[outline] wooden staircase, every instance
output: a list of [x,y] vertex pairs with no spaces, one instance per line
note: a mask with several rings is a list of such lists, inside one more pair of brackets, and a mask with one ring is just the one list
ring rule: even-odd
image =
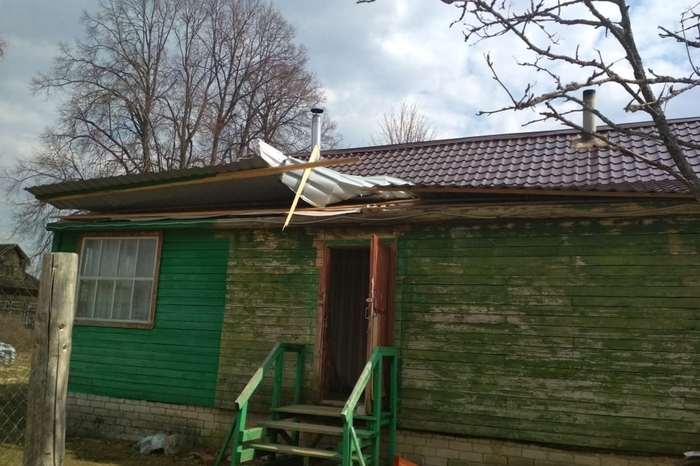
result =
[[[251,460],[264,457],[273,462],[284,457],[298,457],[304,459],[304,465],[309,464],[311,459],[332,461],[347,466],[355,464],[379,466],[383,436],[387,436],[386,441],[387,449],[385,458],[390,465],[395,455],[397,395],[397,354],[395,348],[379,347],[374,349],[348,400],[341,406],[300,404],[303,381],[304,345],[278,343],[258,369],[236,401],[236,411],[233,422],[215,465],[219,466],[230,450],[232,466],[236,466]],[[259,423],[255,427],[246,428],[248,401],[264,377],[274,366],[275,371],[269,419]],[[297,352],[297,373],[293,405],[280,406],[283,364],[285,352]],[[373,393],[386,393],[387,398],[384,411],[380,402],[374,403],[370,413],[357,414],[357,404],[371,380]],[[388,360],[390,384],[387,390],[382,391],[384,359]]]

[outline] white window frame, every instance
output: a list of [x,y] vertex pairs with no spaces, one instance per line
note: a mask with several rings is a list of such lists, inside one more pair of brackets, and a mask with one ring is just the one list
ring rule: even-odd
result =
[[[156,298],[162,241],[162,232],[130,232],[128,233],[114,233],[84,234],[80,236],[79,244],[80,266],[78,278],[76,301],[76,324],[119,327],[153,328],[154,324]],[[156,239],[156,246],[152,276],[142,277],[134,276],[101,276],[98,270],[97,274],[87,275],[84,270],[85,265],[83,261],[87,240],[107,241],[112,240],[126,241],[135,241],[145,239]],[[150,289],[151,293],[147,319],[126,319],[112,318],[115,307],[114,297],[118,282],[124,283],[128,282],[132,283],[132,292],[130,313],[133,312],[133,291],[135,282],[147,282],[152,281]],[[95,317],[98,288],[96,284],[92,301],[91,316],[80,315],[81,295],[83,284],[88,281],[106,283],[113,282],[112,294],[110,298],[109,317],[103,315]],[[98,268],[101,258],[103,242],[100,246],[100,255],[98,259]],[[120,249],[118,254],[122,254]]]

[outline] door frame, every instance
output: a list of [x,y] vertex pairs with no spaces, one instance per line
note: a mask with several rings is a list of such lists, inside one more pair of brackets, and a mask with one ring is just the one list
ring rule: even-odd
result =
[[[370,247],[372,234],[368,234],[359,241],[356,235],[352,240],[323,241],[322,245],[318,245],[319,255],[322,255],[317,262],[320,268],[319,274],[315,337],[315,352],[313,362],[312,385],[317,388],[313,391],[313,402],[322,402],[328,391],[330,364],[327,348],[328,314],[328,289],[331,279],[330,275],[331,269],[332,249],[359,247]],[[380,235],[380,239],[389,247],[391,252],[388,266],[390,271],[388,284],[390,292],[387,299],[388,315],[386,330],[387,344],[394,346],[395,297],[396,263],[398,239],[397,235]],[[387,244],[387,240],[392,242]]]

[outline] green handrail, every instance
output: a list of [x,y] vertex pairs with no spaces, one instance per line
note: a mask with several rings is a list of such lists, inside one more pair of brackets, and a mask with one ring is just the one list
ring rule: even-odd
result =
[[247,414],[248,402],[270,369],[275,366],[275,377],[271,402],[271,411],[278,407],[281,394],[281,386],[283,371],[284,353],[289,352],[297,353],[297,366],[294,395],[294,403],[299,404],[301,397],[303,381],[305,346],[302,344],[282,343],[277,342],[251,378],[234,403],[235,410],[231,426],[227,434],[214,466],[219,466],[224,458],[229,445],[233,438],[232,464],[238,464],[240,459],[238,450],[239,442],[242,438],[241,433],[245,428]]
[[[281,343],[277,342],[266,358],[261,364],[253,375],[244,389],[235,401],[235,405],[236,409],[240,409],[240,407],[247,403],[263,379],[265,374],[276,364],[280,368],[281,358],[285,352],[295,352],[302,358],[305,350],[305,346],[301,344]],[[297,384],[295,387],[295,398],[299,397],[301,392],[299,376],[299,371],[297,371]],[[303,367],[303,359],[297,363]],[[300,400],[295,399],[295,403]]]
[[[395,441],[397,422],[397,379],[398,375],[397,352],[396,348],[390,347],[376,347],[371,354],[341,412],[341,416],[343,420],[343,466],[350,466],[352,462],[352,454],[354,449],[359,457],[360,464],[364,466],[364,461],[359,443],[354,430],[354,412],[360,399],[364,392],[369,381],[373,378],[373,392],[380,395],[373,405],[371,417],[374,423],[378,435],[380,429],[381,413],[381,400],[383,373],[383,358],[388,356],[392,359],[390,367],[389,408],[389,440],[388,445],[390,462],[395,457]],[[377,466],[380,444],[378,436],[374,441],[372,454],[373,466]]]

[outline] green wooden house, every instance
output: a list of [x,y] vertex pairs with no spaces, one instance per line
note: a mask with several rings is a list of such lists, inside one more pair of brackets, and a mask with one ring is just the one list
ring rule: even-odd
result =
[[[54,251],[79,252],[81,265],[69,384],[69,422],[71,431],[133,438],[160,430],[183,432],[219,444],[230,434],[234,461],[290,452],[354,463],[391,461],[393,452],[427,466],[464,466],[472,464],[605,464],[605,454],[636,454],[639,464],[658,464],[700,445],[700,207],[684,185],[664,171],[606,147],[580,143],[574,130],[564,130],[455,139],[324,152],[319,162],[272,166],[259,156],[220,166],[79,181],[30,188],[34,197],[71,212],[51,225]],[[301,170],[326,171],[324,181],[310,179],[308,187],[326,194],[351,178],[363,188],[320,208],[302,200],[288,228],[282,229]],[[666,150],[643,136],[654,129],[651,123],[628,124],[619,131],[597,128],[610,139],[653,161],[671,164]],[[672,129],[685,141],[700,142],[700,118],[672,121]],[[692,165],[700,168],[700,151],[687,149]]]

